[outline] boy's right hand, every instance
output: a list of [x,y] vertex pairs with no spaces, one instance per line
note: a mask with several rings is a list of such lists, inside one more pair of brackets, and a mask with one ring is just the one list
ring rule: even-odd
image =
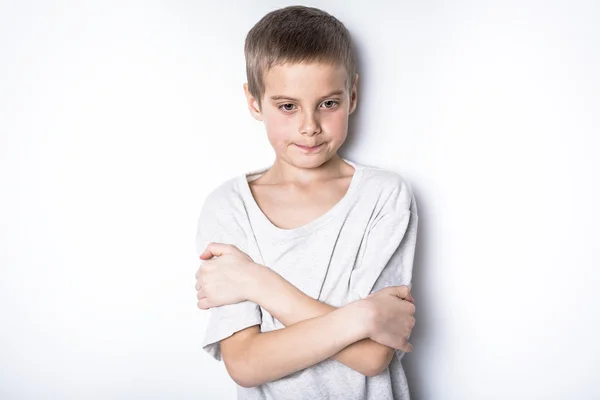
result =
[[414,315],[415,311],[414,300],[410,294],[410,289],[405,284],[401,286],[394,286],[385,288],[371,294],[362,300],[366,304],[370,310],[370,317],[368,322],[369,336],[372,340],[387,346],[407,352],[412,352],[413,346],[407,341],[415,324],[415,320]]

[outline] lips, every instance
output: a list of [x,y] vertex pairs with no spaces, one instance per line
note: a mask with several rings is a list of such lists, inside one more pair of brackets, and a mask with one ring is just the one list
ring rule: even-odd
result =
[[324,143],[321,143],[321,144],[309,146],[310,145],[304,145],[298,144],[296,145],[302,147],[307,148],[314,148],[318,147]]

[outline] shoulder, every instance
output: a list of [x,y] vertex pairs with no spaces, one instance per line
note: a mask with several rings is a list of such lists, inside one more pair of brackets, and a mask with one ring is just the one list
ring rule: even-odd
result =
[[241,176],[237,176],[228,179],[210,191],[207,195],[204,203],[213,207],[218,207],[229,206],[242,200],[242,195],[240,189],[240,184]]
[[377,193],[379,203],[384,207],[399,210],[410,210],[416,214],[416,205],[415,198],[411,184],[400,173],[379,167],[363,165],[362,185],[365,192]]
[[211,222],[221,224],[235,220],[235,216],[240,213],[245,213],[245,208],[243,198],[240,188],[240,181],[243,177],[240,175],[226,180],[208,192],[201,207],[200,219],[207,223]]
[[247,237],[248,225],[246,221],[246,211],[239,188],[242,176],[232,178],[228,179],[210,191],[206,196],[201,208],[197,221],[197,249],[200,254],[206,247],[207,242],[218,242],[234,244],[240,249],[245,252],[245,238]]

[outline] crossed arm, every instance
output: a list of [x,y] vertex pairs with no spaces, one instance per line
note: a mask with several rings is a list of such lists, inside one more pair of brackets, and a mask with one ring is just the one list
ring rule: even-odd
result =
[[221,341],[221,351],[227,369],[230,375],[240,386],[251,387],[275,380],[318,363],[331,357],[366,376],[374,376],[386,369],[393,356],[394,349],[369,339],[371,310],[360,300],[339,308],[334,307],[314,299],[298,289],[275,272],[266,267],[255,264],[255,284],[248,299],[260,305],[287,328],[262,333],[257,325],[244,329]]

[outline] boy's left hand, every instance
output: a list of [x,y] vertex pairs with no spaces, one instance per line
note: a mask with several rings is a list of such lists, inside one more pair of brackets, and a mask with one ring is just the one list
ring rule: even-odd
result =
[[255,283],[253,277],[257,264],[246,254],[233,245],[221,243],[211,242],[199,258],[205,260],[201,265],[195,275],[197,280],[195,287],[198,292],[198,307],[203,310],[223,305],[233,304],[248,300],[252,287]]

